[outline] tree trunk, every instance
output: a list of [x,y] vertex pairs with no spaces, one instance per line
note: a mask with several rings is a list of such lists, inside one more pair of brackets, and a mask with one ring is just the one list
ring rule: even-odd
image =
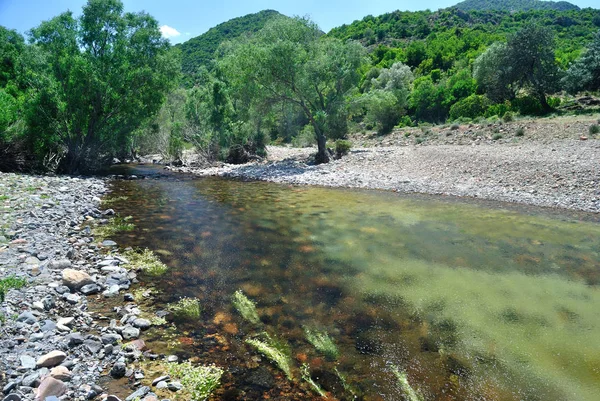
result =
[[327,142],[326,136],[319,132],[316,133],[317,139],[318,151],[316,156],[315,161],[318,164],[327,163],[331,160],[330,159],[328,151],[326,147],[326,140]]
[[552,109],[548,103],[547,100],[546,95],[542,93],[538,97],[542,107],[544,113],[548,113],[552,111]]

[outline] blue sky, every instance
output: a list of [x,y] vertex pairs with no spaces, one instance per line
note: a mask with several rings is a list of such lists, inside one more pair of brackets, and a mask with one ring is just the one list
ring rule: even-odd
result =
[[[172,43],[178,43],[203,33],[213,26],[233,18],[267,9],[273,9],[290,16],[298,15],[311,17],[325,31],[345,23],[349,23],[368,15],[377,15],[396,10],[421,10],[428,9],[435,10],[456,4],[460,0],[430,0],[412,1],[390,0],[307,0],[301,1],[245,0],[123,0],[126,11],[146,11],[156,18],[163,27],[164,34],[170,37]],[[69,9],[79,15],[86,0],[0,0],[0,25],[23,33],[42,22]],[[581,7],[598,7],[598,0],[574,0],[570,2]]]

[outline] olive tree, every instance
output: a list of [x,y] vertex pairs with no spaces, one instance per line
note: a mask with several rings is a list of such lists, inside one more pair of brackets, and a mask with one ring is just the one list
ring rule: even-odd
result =
[[595,91],[600,90],[600,31],[595,34],[594,38],[580,58],[571,64],[562,82],[566,90],[571,93],[575,93],[582,90],[586,90]]
[[222,69],[237,92],[245,93],[247,97],[263,104],[274,105],[283,102],[297,105],[303,112],[313,128],[318,146],[316,161],[321,163],[330,161],[326,146],[327,133],[345,129],[346,117],[345,110],[345,94],[359,82],[358,69],[364,61],[364,49],[360,44],[352,42],[347,43],[331,38],[323,38],[320,30],[313,22],[302,18],[279,18],[273,20],[255,35],[222,49],[223,54],[220,61]]
[[145,121],[159,110],[166,95],[177,80],[178,60],[170,51],[170,45],[161,35],[157,21],[146,13],[124,13],[121,0],[89,0],[80,18],[75,18],[71,12],[64,13],[31,30],[30,35],[32,45],[41,52],[45,60],[38,74],[47,78],[32,83],[29,98],[29,125],[34,142],[34,149],[48,160],[50,155],[58,167],[67,172],[94,170],[113,157],[130,154],[133,133]]

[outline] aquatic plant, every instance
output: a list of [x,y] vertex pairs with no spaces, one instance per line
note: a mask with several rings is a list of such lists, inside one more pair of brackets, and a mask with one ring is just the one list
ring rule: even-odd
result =
[[242,291],[239,290],[234,293],[232,301],[233,305],[243,318],[251,323],[256,324],[260,324],[260,319],[256,310],[256,305],[253,301],[246,297]]
[[352,399],[357,399],[357,396],[355,391],[353,387],[349,385],[346,376],[340,372],[337,367],[334,367],[334,371],[337,376],[339,379],[342,386],[345,391],[351,395],[352,395]]
[[266,340],[264,341],[257,339],[247,339],[245,342],[258,350],[263,355],[278,367],[279,369],[283,371],[289,380],[293,380],[293,376],[291,370],[291,365],[289,353],[284,344],[279,341],[273,339],[266,333],[262,333]]
[[322,397],[326,397],[326,393],[325,392],[312,378],[310,374],[310,369],[309,365],[305,363],[300,367],[301,375],[302,379],[308,383],[315,393],[319,394]]
[[334,360],[338,358],[339,352],[336,345],[327,332],[314,330],[308,328],[304,328],[305,335],[308,342],[310,343],[321,353],[329,360]]
[[186,362],[169,364],[168,369],[169,375],[178,380],[191,395],[191,399],[199,401],[207,399],[211,395],[214,390],[220,386],[220,380],[224,372],[222,368],[217,367],[213,365],[207,366],[194,366],[191,362],[187,361]]
[[185,297],[180,299],[177,303],[168,305],[167,309],[172,312],[176,319],[189,320],[199,320],[201,313],[201,308],[199,300],[195,298],[189,298]]
[[24,287],[27,283],[26,279],[13,276],[8,277],[0,280],[0,302],[4,302],[6,294],[10,289],[18,289]]
[[100,239],[104,239],[114,235],[119,232],[123,232],[132,231],[135,227],[134,223],[129,223],[133,216],[122,217],[116,216],[109,220],[108,224],[96,226],[93,231],[94,236]]
[[130,266],[137,270],[141,270],[146,273],[152,276],[160,276],[164,274],[168,271],[168,266],[161,262],[161,260],[150,250],[146,248],[142,250],[132,250],[124,252],[124,256],[128,259]]
[[150,320],[151,324],[155,326],[161,326],[167,324],[167,320],[162,317],[157,316],[153,316]]
[[401,371],[397,366],[392,366],[392,373],[394,374],[398,381],[399,386],[407,401],[423,401],[422,395],[415,390],[410,384],[406,373]]
[[118,197],[113,197],[105,199],[103,199],[101,203],[102,203],[103,206],[107,206],[112,204],[115,203],[127,200],[130,197],[126,196],[116,196]]

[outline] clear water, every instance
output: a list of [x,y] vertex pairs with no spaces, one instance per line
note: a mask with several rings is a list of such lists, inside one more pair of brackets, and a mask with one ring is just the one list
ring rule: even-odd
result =
[[[600,226],[591,215],[559,215],[541,210],[503,209],[499,205],[466,203],[448,199],[403,196],[386,192],[299,187],[218,179],[158,179],[113,182],[113,196],[129,197],[112,205],[122,216],[132,215],[136,229],[117,238],[123,246],[147,247],[159,253],[171,271],[153,284],[160,292],[156,307],[185,295],[199,297],[205,310],[200,323],[181,327],[181,337],[193,339],[193,344],[180,352],[228,368],[222,391],[242,386],[242,376],[254,367],[256,354],[243,340],[257,331],[264,330],[289,344],[298,382],[285,384],[293,390],[281,399],[310,399],[308,387],[299,383],[298,366],[307,360],[317,381],[330,392],[332,399],[401,400],[405,394],[393,373],[394,367],[407,373],[409,384],[428,400],[600,400]],[[324,359],[304,338],[304,327],[326,330],[337,344],[341,355],[335,362]],[[240,288],[256,303],[264,325],[258,329],[244,322],[231,306],[231,295]],[[268,367],[282,384],[285,380],[264,358],[259,364]],[[154,331],[154,339],[159,345],[163,333]],[[148,167],[136,172],[151,174],[157,171]],[[261,397],[260,392],[244,394],[244,398]],[[336,371],[347,378],[345,389]]]

